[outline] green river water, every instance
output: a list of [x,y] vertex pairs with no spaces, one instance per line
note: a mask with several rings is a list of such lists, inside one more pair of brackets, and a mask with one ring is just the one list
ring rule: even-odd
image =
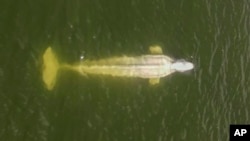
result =
[[[250,4],[248,0],[231,1],[221,0],[179,0],[89,0],[39,0],[35,1],[27,0],[19,1],[1,0],[0,5],[0,141],[7,141],[183,141],[229,141],[229,124],[250,124],[250,86]],[[71,71],[60,71],[55,88],[51,91],[46,90],[42,81],[42,54],[48,46],[52,47],[61,62],[74,63],[79,62],[81,56],[87,59],[96,59],[115,56],[129,55],[134,56],[148,53],[148,47],[153,44],[158,44],[162,46],[165,54],[177,59],[182,58],[193,62],[195,66],[194,70],[186,74],[177,73],[162,79],[160,84],[152,87],[148,84],[148,80],[136,78],[118,78],[98,76],[91,76],[85,77]]]

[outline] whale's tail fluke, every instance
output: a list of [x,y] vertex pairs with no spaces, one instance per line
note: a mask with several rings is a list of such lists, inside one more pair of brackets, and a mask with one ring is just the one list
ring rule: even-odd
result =
[[44,53],[43,56],[43,63],[42,78],[45,85],[48,90],[52,90],[56,82],[56,78],[57,76],[58,70],[60,67],[60,65],[55,54],[53,52],[51,47],[48,47]]

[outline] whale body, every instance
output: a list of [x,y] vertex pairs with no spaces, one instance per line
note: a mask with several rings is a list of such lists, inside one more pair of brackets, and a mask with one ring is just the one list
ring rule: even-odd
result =
[[46,51],[43,56],[43,63],[44,67],[43,72],[43,80],[46,86],[49,90],[53,89],[56,79],[58,69],[67,69],[79,72],[80,74],[85,75],[89,74],[96,75],[108,75],[118,77],[131,77],[144,78],[149,79],[149,83],[153,85],[158,84],[161,78],[169,75],[175,72],[183,72],[191,70],[195,67],[191,62],[189,62],[182,59],[180,60],[175,60],[167,56],[162,54],[162,50],[160,46],[151,46],[149,49],[152,54],[132,57],[127,56],[107,58],[108,59],[92,60],[86,60],[72,65],[70,64],[62,64],[58,63],[57,59],[50,46]]

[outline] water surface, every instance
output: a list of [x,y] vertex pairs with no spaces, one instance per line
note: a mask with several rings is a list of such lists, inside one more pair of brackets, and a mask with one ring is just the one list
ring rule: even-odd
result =
[[[99,0],[93,1],[87,0],[81,1],[77,0],[29,1],[16,2],[4,0],[0,5],[0,128],[0,140],[23,141],[47,140],[60,141],[74,140],[101,141],[141,140],[150,141],[156,140],[161,141],[169,140],[174,141],[184,140],[189,141],[215,141],[228,140],[229,124],[249,123],[249,108],[250,58],[249,11],[250,3],[246,0],[236,2],[217,0],[212,2],[208,0],[176,1],[152,0],[136,0],[119,2],[114,0],[106,1]],[[148,80],[138,79],[117,78],[96,76],[83,77],[76,73],[68,71],[61,71],[54,91],[46,91],[41,80],[41,71],[42,67],[41,58],[44,51],[50,44],[62,62],[72,63],[79,62],[82,55],[86,59],[96,59],[106,57],[125,55],[139,55],[148,53],[148,47],[153,44],[158,44],[162,46],[165,54],[177,59],[182,58],[191,61],[195,64],[195,70],[188,74],[175,74],[161,80],[161,84],[154,87],[148,86]]]

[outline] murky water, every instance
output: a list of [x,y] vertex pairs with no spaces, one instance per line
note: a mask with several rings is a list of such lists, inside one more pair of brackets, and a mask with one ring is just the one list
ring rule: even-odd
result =
[[[0,140],[36,141],[57,140],[117,141],[140,140],[177,141],[181,140],[192,141],[217,141],[228,140],[229,124],[249,123],[249,105],[250,40],[250,4],[248,0],[236,1],[224,1],[194,0],[190,1],[138,0],[118,2],[114,0],[106,1],[99,0],[95,1],[85,0],[45,1],[35,2],[31,1],[13,2],[8,0],[0,2],[0,13]],[[162,46],[164,53],[172,57],[186,59],[195,63],[195,70],[188,74],[182,74],[176,73],[166,78],[161,79],[160,85],[152,87],[148,85],[148,80],[140,79],[117,78],[98,76],[91,76],[85,77],[71,71],[61,71],[58,77],[55,88],[51,91],[47,91],[43,85],[41,73],[42,65],[42,54],[48,46],[52,46],[61,62],[73,63],[81,61],[81,56],[85,59],[96,59],[115,56],[126,55],[134,56],[148,53],[148,47],[153,44],[158,44]]]

